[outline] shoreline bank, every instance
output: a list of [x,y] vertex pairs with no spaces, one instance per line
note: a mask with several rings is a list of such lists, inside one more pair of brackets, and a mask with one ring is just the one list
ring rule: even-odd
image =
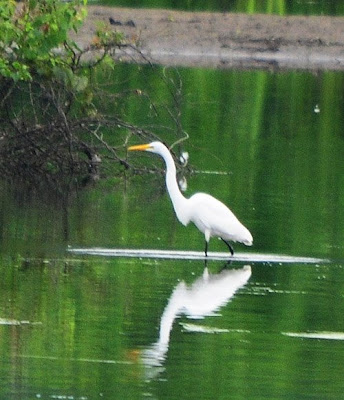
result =
[[[123,32],[128,43],[137,43],[142,54],[153,63],[169,66],[216,68],[253,68],[276,69],[333,70],[344,70],[344,17],[275,16],[259,14],[255,15],[226,13],[190,12],[150,9],[137,9],[97,6],[88,6],[88,16],[83,26],[75,37],[76,42],[82,47],[89,45],[94,37],[99,22],[106,24],[112,29]],[[128,48],[118,53],[118,57],[130,61],[142,62],[136,53]]]

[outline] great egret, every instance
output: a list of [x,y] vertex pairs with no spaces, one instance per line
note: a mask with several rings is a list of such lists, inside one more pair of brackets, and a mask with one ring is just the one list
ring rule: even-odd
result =
[[157,141],[147,144],[131,146],[127,150],[146,151],[158,154],[164,159],[166,166],[166,186],[177,217],[182,224],[186,226],[190,221],[194,223],[199,230],[205,234],[205,254],[207,257],[209,239],[214,235],[222,239],[233,256],[234,250],[228,241],[240,242],[248,246],[253,245],[253,239],[251,234],[247,228],[239,221],[230,209],[221,202],[210,195],[203,193],[197,193],[189,198],[185,198],[179,189],[176,178],[176,169],[174,161],[171,154],[167,148],[163,143]]

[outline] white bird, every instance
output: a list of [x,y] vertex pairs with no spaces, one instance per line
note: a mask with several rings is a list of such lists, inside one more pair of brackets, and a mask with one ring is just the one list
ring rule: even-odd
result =
[[242,224],[228,207],[218,200],[210,195],[205,193],[197,193],[188,198],[184,197],[177,184],[175,163],[170,152],[164,144],[160,142],[151,142],[153,143],[131,146],[127,150],[147,151],[158,154],[164,159],[166,166],[166,186],[178,220],[185,226],[192,221],[200,231],[204,233],[205,237],[205,254],[207,257],[209,238],[215,236],[221,238],[227,246],[232,255],[235,253],[229,241],[240,242],[248,246],[253,245],[253,239],[251,234],[247,228]]

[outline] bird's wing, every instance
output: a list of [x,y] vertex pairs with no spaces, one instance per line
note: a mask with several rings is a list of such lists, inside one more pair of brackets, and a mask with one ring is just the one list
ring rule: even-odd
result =
[[235,241],[242,241],[242,237],[245,233],[246,229],[240,222],[230,209],[220,201],[210,195],[203,193],[197,193],[190,198],[192,206],[192,214],[191,219],[202,232],[208,231],[211,236],[216,236]]
[[235,224],[238,220],[228,207],[221,202],[215,198],[207,194],[203,193],[197,193],[190,198],[193,207],[192,212],[193,216],[199,219],[209,228],[214,228],[217,226],[223,227],[224,225],[231,224]]
[[237,221],[236,217],[230,209],[224,204],[220,201],[210,195],[203,193],[197,193],[191,197],[192,202],[194,206],[194,210],[199,209],[203,211],[203,214],[208,215],[215,219],[218,218],[224,218],[230,221]]

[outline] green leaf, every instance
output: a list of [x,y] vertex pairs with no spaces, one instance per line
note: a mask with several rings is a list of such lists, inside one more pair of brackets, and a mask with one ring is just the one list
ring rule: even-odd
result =
[[74,75],[71,81],[72,87],[77,93],[80,92],[84,91],[87,87],[89,82],[88,78],[85,76],[81,76],[81,77]]

